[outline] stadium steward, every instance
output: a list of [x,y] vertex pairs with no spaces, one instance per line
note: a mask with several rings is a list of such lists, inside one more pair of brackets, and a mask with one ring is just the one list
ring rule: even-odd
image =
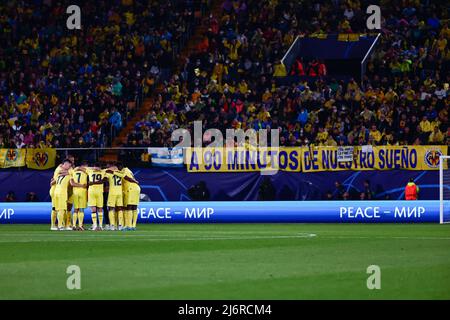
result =
[[415,184],[414,180],[412,177],[405,188],[405,200],[416,200],[418,199],[419,191],[419,186]]

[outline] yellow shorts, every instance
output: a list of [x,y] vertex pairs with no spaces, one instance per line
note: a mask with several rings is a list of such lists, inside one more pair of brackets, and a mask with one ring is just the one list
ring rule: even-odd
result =
[[88,206],[91,207],[103,208],[103,192],[96,192],[88,191]]
[[54,195],[55,209],[58,211],[63,210],[67,210],[68,202],[67,203],[68,198],[66,193],[65,195]]
[[108,196],[107,205],[109,207],[122,207],[123,205],[123,195],[121,194],[117,195],[113,195],[109,194]]
[[129,189],[128,188],[128,192],[124,193],[124,201],[126,204],[127,205],[137,205],[139,204],[140,196],[140,187],[134,187]]
[[54,205],[56,205],[54,192],[55,186],[53,186],[55,185],[51,186],[49,193],[51,198],[52,208],[56,206]]
[[78,189],[74,189],[73,198],[74,208],[77,209],[83,209],[87,208],[87,190],[83,188],[76,188]]

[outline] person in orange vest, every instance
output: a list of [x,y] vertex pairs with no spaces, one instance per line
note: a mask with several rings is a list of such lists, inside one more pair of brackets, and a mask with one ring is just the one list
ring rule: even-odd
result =
[[315,59],[313,59],[312,62],[309,63],[309,68],[308,75],[312,77],[314,77],[318,76],[319,72],[319,64],[317,60]]
[[327,74],[327,69],[325,64],[324,61],[320,61],[318,71],[318,73],[320,77],[328,75]]
[[303,66],[303,62],[301,58],[297,59],[296,60],[292,66],[291,76],[292,75],[304,76],[305,74],[304,68]]
[[419,191],[419,187],[415,184],[413,178],[411,178],[405,188],[405,200],[417,200],[418,198]]

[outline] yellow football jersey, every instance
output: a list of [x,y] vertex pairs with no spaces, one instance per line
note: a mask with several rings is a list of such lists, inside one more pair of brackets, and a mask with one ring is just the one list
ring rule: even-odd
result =
[[[103,170],[88,169],[86,170],[88,177],[88,178],[89,183],[102,182],[105,176],[105,171]],[[89,188],[90,191],[99,192],[103,193],[103,183],[99,184],[90,185]]]
[[[60,164],[59,166],[57,166],[52,177],[55,182],[56,182],[57,178],[58,178],[59,174],[61,171],[62,169]],[[53,196],[52,194],[54,190],[54,189],[56,186],[56,184],[53,184],[51,187],[50,193],[52,197]]]
[[114,171],[114,173],[106,173],[106,177],[108,178],[109,186],[109,194],[112,195],[121,195],[123,191],[122,189],[123,181],[124,181],[123,177],[125,176],[122,172],[118,171]]
[[58,175],[56,179],[56,184],[54,194],[57,195],[68,195],[69,190],[70,182],[72,171],[72,169],[70,169],[67,175]]
[[[126,168],[123,168],[121,172],[123,173],[124,177],[128,177],[134,179],[134,175],[132,171],[129,169],[125,167]],[[127,186],[131,183],[129,182],[124,179],[124,185]]]
[[55,170],[53,176],[53,178],[56,182],[57,177],[58,177],[61,170],[62,170],[61,165],[59,165]]
[[[71,177],[74,181],[75,183],[82,184],[86,185],[88,180],[88,176],[87,172],[84,172],[77,167],[73,171]],[[76,186],[75,188],[77,188]]]

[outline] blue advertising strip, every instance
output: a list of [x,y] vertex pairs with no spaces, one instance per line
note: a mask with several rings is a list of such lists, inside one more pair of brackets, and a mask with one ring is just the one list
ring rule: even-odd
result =
[[[142,202],[139,206],[138,223],[237,223],[241,222],[270,223],[292,222],[301,223],[350,223],[354,222],[363,223],[410,223],[439,222],[439,201],[429,200],[431,201],[285,201],[263,202],[258,201],[244,202]],[[49,223],[51,203],[0,203],[0,224],[43,223]],[[85,215],[85,223],[91,223],[90,210],[86,208]],[[448,208],[450,201],[446,201],[445,207]]]

